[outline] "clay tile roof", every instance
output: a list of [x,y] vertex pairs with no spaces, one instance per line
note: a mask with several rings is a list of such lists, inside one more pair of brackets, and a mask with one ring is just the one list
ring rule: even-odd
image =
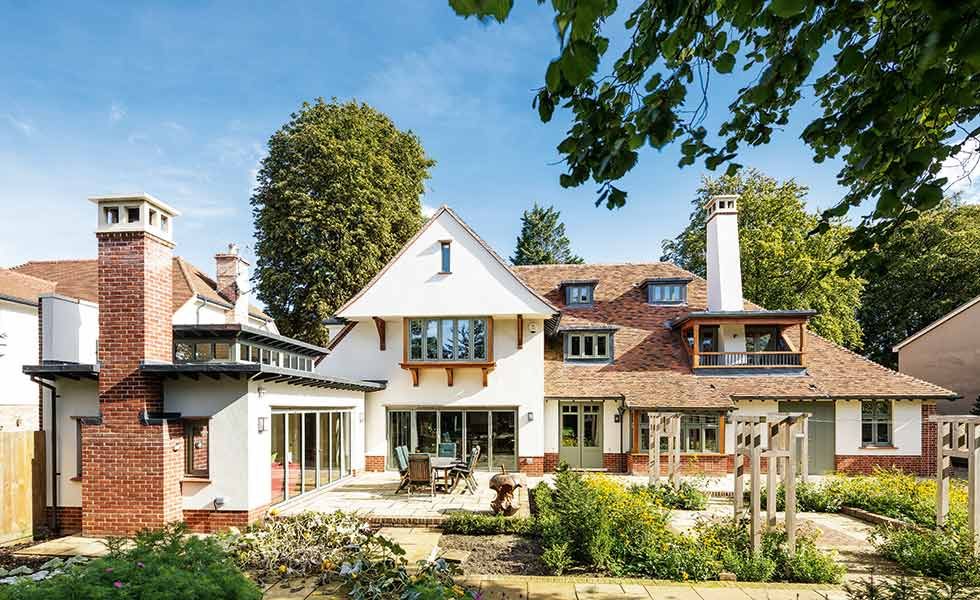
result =
[[37,304],[39,294],[53,292],[56,286],[53,282],[7,269],[0,268],[0,296]]
[[[695,376],[690,366],[690,359],[678,333],[669,329],[666,323],[691,311],[705,310],[707,305],[707,286],[705,280],[670,263],[606,264],[519,266],[513,269],[522,279],[562,310],[561,329],[616,327],[613,345],[616,359],[614,364],[585,364],[567,363],[563,360],[561,343],[553,340],[547,344],[545,352],[545,395],[551,397],[625,397],[628,405],[667,408],[730,408],[735,397],[809,398],[848,397],[908,397],[953,398],[955,393],[883,367],[809,332],[807,342],[809,367],[804,375]],[[690,279],[686,306],[652,306],[646,302],[644,281],[660,278]],[[564,307],[560,286],[564,280],[598,279],[592,307]],[[746,302],[747,310],[759,310],[757,305]]]
[[[98,261],[94,259],[77,260],[31,261],[12,268],[13,272],[40,278],[54,282],[54,292],[66,296],[98,303]],[[172,275],[172,310],[175,312],[189,300],[196,296],[229,308],[233,305],[229,300],[218,292],[216,282],[202,271],[181,257],[174,257]],[[256,306],[250,306],[250,314],[263,319],[272,320],[269,316]]]

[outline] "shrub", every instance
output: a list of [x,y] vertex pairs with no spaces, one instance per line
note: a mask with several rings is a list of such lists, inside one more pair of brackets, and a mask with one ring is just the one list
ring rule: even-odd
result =
[[669,508],[684,510],[702,510],[708,505],[708,495],[695,485],[688,481],[682,481],[676,489],[668,483],[650,484],[643,486],[635,486],[635,490],[646,494],[651,500]]
[[445,533],[465,535],[488,535],[505,534],[528,535],[533,534],[535,529],[533,519],[517,517],[506,517],[502,515],[491,515],[475,513],[461,512],[453,513],[443,522],[441,527]]
[[173,525],[161,531],[139,533],[128,545],[121,542],[130,540],[113,540],[106,557],[68,567],[61,573],[38,582],[26,578],[9,586],[0,587],[0,597],[4,600],[36,600],[75,599],[198,598],[259,600],[262,592],[240,572],[217,539],[186,536],[184,525]]
[[896,562],[909,572],[939,579],[946,582],[968,585],[980,586],[980,560],[973,553],[969,538],[961,530],[947,529],[941,531],[918,529],[899,529],[879,526],[873,533],[872,542],[880,554]]
[[569,549],[568,543],[561,543],[548,547],[542,554],[542,562],[557,575],[562,575],[573,563]]
[[975,600],[980,594],[980,588],[945,583],[928,580],[903,578],[891,579],[879,579],[874,577],[846,583],[844,589],[849,600]]
[[[814,512],[835,513],[840,511],[842,500],[840,496],[831,492],[827,485],[818,483],[801,481],[797,483],[796,491],[797,501],[797,510],[803,512]],[[777,489],[777,510],[781,511],[785,510],[785,488],[781,483]],[[763,486],[761,497],[761,501],[763,508],[767,503],[767,489]]]
[[834,555],[819,550],[812,541],[797,542],[797,547],[794,554],[787,554],[785,561],[785,577],[787,581],[805,583],[840,583],[846,569],[834,560]]

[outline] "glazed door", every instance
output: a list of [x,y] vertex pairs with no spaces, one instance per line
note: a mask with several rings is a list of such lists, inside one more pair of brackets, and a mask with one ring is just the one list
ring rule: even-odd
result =
[[590,469],[600,469],[603,465],[602,436],[602,405],[598,403],[583,403],[571,402],[559,404],[560,445],[559,458],[567,463],[571,468]]

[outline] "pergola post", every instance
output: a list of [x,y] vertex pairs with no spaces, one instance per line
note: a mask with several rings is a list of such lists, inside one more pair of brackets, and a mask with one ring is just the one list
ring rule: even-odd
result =
[[980,548],[980,531],[977,530],[980,523],[980,499],[978,495],[980,483],[980,474],[978,470],[980,466],[980,442],[977,438],[978,431],[977,422],[969,422],[967,426],[968,456],[968,525],[975,552]]
[[[771,527],[776,525],[778,481],[777,473],[780,460],[770,452],[769,454],[767,468],[767,506],[766,510],[767,516],[767,525]],[[782,440],[780,422],[767,424],[768,435],[767,440],[767,448],[771,451],[777,450],[777,446],[781,444]]]
[[937,481],[936,520],[937,528],[942,527],[946,524],[949,508],[949,480],[951,473],[951,458],[966,459],[968,464],[968,481],[967,485],[968,499],[968,527],[975,554],[980,552],[980,436],[980,416],[966,415],[935,415],[930,417],[930,421],[937,424],[937,436],[936,475]]
[[658,484],[660,479],[660,452],[661,422],[659,416],[655,413],[648,413],[649,431],[649,445],[648,450],[649,454],[648,475],[648,480],[649,484],[654,485]]
[[740,519],[744,500],[744,457],[742,452],[745,447],[744,438],[745,423],[736,420],[734,423],[735,429],[734,470],[734,481],[735,485],[733,498],[734,502],[735,519]]
[[951,460],[946,451],[951,449],[953,424],[941,421],[937,426],[937,434],[936,438],[937,444],[936,452],[937,466],[936,470],[937,486],[936,511],[936,524],[939,529],[944,526],[949,509],[949,481],[951,466]]
[[681,415],[677,413],[667,413],[649,412],[648,416],[649,426],[649,450],[648,483],[655,485],[660,482],[660,440],[666,436],[667,442],[667,471],[668,481],[675,489],[679,487],[680,479],[680,428]]

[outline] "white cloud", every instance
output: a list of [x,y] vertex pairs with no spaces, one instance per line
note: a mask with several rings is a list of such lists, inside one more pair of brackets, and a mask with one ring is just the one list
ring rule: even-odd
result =
[[423,216],[428,219],[434,215],[437,209],[434,207],[425,203],[422,203],[421,211]]
[[35,127],[29,120],[16,118],[12,115],[8,114],[5,116],[10,125],[21,132],[24,136],[31,136],[35,131]]
[[943,163],[939,176],[946,177],[948,181],[946,190],[949,195],[959,195],[960,199],[969,203],[980,203],[980,173],[974,173],[980,164],[980,141],[974,138],[963,141],[963,147],[960,152]]
[[116,102],[112,102],[110,106],[109,113],[109,120],[114,123],[120,121],[126,116],[127,112],[124,105],[120,103]]

